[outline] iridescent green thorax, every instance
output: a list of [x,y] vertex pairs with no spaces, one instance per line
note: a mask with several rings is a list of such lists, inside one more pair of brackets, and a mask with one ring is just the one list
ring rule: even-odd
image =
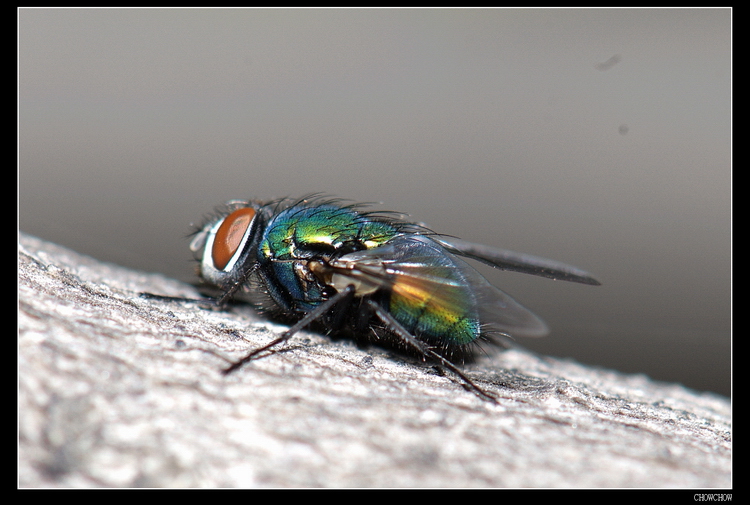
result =
[[355,251],[376,248],[400,233],[398,224],[374,217],[350,207],[342,207],[330,204],[318,204],[294,205],[271,217],[263,233],[259,246],[258,261],[272,271],[277,282],[268,282],[270,294],[283,309],[295,311],[306,311],[325,300],[325,286],[318,282],[305,272],[304,261],[310,259],[328,259],[335,254],[340,255]]
[[344,247],[353,250],[371,249],[386,242],[398,233],[397,227],[393,224],[382,221],[375,220],[348,207],[339,207],[331,205],[320,205],[308,207],[293,206],[274,216],[269,222],[260,245],[261,254],[266,258],[280,259],[305,258],[313,254],[336,251]]

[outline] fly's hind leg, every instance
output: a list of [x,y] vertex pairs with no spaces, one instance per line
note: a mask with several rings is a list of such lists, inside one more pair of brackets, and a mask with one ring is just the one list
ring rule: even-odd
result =
[[426,343],[418,339],[405,329],[393,316],[374,301],[368,299],[368,304],[370,307],[380,319],[403,342],[419,352],[425,357],[429,358],[441,366],[449,370],[461,379],[469,389],[470,389],[482,399],[496,403],[497,401],[493,395],[485,391],[478,386],[455,365],[451,361],[432,350]]

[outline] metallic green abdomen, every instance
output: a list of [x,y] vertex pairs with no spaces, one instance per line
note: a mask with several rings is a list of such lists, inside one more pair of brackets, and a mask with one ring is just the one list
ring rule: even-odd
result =
[[475,296],[466,278],[462,275],[463,269],[456,262],[461,260],[445,254],[441,247],[425,236],[405,236],[396,238],[391,242],[404,253],[394,266],[395,274],[391,290],[389,309],[392,315],[411,333],[429,342],[444,344],[447,343],[461,345],[471,343],[480,336],[481,327],[476,308]]

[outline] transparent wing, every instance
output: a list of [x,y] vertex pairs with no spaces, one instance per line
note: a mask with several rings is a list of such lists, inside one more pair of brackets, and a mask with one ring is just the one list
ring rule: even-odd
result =
[[514,271],[554,279],[593,285],[602,284],[589,273],[576,267],[556,261],[538,257],[532,255],[510,251],[473,243],[450,237],[436,236],[431,238],[454,254],[470,258],[502,270]]
[[336,275],[341,275],[339,284],[351,283],[361,288],[373,290],[378,287],[386,287],[407,303],[420,304],[423,309],[436,317],[468,317],[477,319],[484,329],[498,331],[512,336],[535,337],[546,335],[548,330],[544,322],[508,295],[493,286],[471,266],[460,258],[446,251],[443,245],[435,242],[432,238],[418,235],[403,235],[393,239],[383,246],[368,250],[347,254],[332,262],[331,266],[336,270]]

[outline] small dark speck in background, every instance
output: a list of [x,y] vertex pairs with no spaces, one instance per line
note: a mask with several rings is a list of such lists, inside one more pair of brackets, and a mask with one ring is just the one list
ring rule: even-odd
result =
[[608,70],[621,61],[621,56],[618,54],[616,54],[604,62],[595,64],[594,66],[597,70],[604,71]]

